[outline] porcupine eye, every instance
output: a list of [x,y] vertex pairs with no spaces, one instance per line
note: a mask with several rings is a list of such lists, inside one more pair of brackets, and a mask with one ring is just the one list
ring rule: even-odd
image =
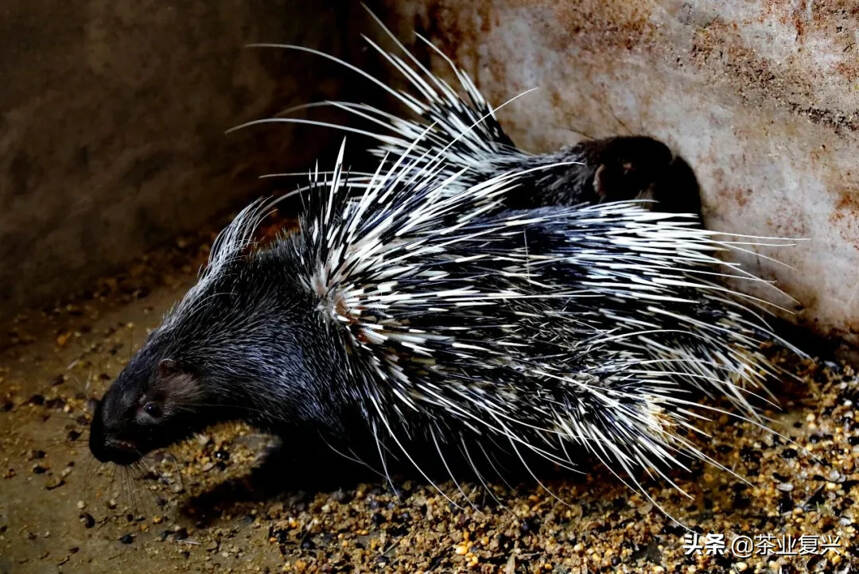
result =
[[151,417],[156,419],[161,417],[162,413],[161,407],[156,403],[151,401],[144,404],[143,409],[144,412]]

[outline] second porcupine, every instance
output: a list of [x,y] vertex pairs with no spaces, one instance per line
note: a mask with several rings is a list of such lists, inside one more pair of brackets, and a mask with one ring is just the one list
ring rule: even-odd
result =
[[[698,226],[695,218],[670,212],[697,210],[697,186],[673,188],[665,182],[695,182],[688,167],[670,154],[653,166],[650,152],[668,148],[648,138],[621,138],[592,142],[557,155],[531,156],[514,148],[467,77],[460,76],[472,101],[430,93],[421,112],[426,121],[390,120],[399,136],[384,140],[376,174],[350,178],[343,166],[343,148],[332,173],[313,174],[298,232],[259,245],[254,232],[276,201],[254,201],[219,236],[199,280],[150,336],[98,404],[91,427],[90,446],[98,460],[127,464],[217,422],[239,419],[280,436],[288,446],[324,445],[386,471],[391,456],[413,463],[420,471],[427,452],[436,452],[445,469],[452,454],[466,461],[481,482],[501,455],[530,471],[534,459],[575,470],[581,451],[596,457],[623,480],[639,489],[639,470],[661,476],[690,456],[712,461],[689,440],[696,394],[729,399],[744,416],[757,417],[747,397],[762,392],[764,379],[777,370],[760,351],[761,342],[779,340],[762,318],[760,302],[716,283],[716,254],[732,245]],[[733,264],[725,275],[757,281]],[[614,199],[655,198],[655,205]],[[617,150],[643,150],[637,161]]]

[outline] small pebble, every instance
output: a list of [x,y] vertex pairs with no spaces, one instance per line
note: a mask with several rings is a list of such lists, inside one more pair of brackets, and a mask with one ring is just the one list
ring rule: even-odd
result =
[[785,459],[791,459],[796,458],[798,453],[797,453],[796,449],[791,448],[787,448],[782,451],[780,456]]
[[80,514],[80,520],[86,529],[92,528],[95,524],[95,519],[91,514],[87,513]]
[[62,486],[65,484],[65,480],[61,477],[59,477],[54,480],[46,485],[45,488],[48,490],[53,490]]

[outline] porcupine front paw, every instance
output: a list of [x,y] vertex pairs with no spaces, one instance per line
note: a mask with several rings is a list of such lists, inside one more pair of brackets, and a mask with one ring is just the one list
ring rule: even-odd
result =
[[572,148],[583,156],[589,168],[591,190],[583,190],[586,196],[591,193],[591,200],[597,203],[638,199],[653,200],[657,203],[650,208],[677,213],[691,213],[700,215],[701,206],[698,182],[693,170],[683,158],[674,154],[668,146],[658,140],[644,136],[623,136],[583,142]]
[[284,438],[275,438],[260,455],[260,462],[253,470],[252,479],[256,486],[265,492],[274,493],[292,490],[325,491],[353,486],[358,483],[377,479],[376,475],[363,466],[336,454],[325,442],[316,439],[304,437],[299,441],[294,439]]

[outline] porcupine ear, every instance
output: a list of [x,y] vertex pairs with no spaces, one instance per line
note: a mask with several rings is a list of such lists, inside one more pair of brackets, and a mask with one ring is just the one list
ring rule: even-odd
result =
[[175,359],[165,358],[159,361],[156,370],[157,375],[152,389],[156,398],[156,402],[160,401],[162,410],[165,405],[187,402],[198,396],[200,390],[199,379],[193,374],[184,369]]
[[598,166],[594,172],[592,184],[597,201],[601,202],[634,200],[638,199],[658,202],[657,210],[674,213],[689,213],[700,215],[700,189],[694,172],[687,162],[662,142],[646,136],[624,136],[583,142],[578,145],[590,162]]
[[179,368],[175,360],[171,359],[162,359],[158,365],[158,376],[162,378],[166,378],[176,374],[179,372]]

